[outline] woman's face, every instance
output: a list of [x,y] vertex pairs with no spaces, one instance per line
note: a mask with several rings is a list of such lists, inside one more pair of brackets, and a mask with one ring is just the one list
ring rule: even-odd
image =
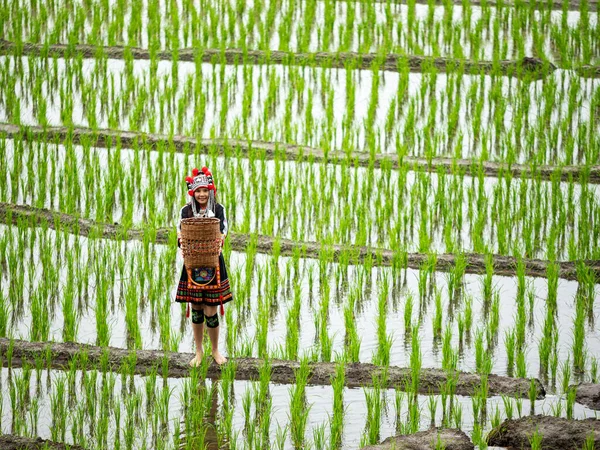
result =
[[195,200],[202,205],[206,204],[208,202],[209,194],[209,190],[205,188],[198,188],[194,193]]

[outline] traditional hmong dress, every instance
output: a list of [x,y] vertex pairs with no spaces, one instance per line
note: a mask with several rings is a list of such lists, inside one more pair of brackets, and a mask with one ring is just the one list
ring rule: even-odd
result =
[[[192,285],[188,285],[188,274],[184,263],[177,291],[176,297],[176,301],[181,302],[189,302],[197,304],[204,304],[210,306],[216,306],[221,305],[233,300],[224,259],[222,252],[219,256],[220,276],[220,287],[217,287],[217,281],[216,277],[205,286],[209,289],[200,289],[196,288]],[[181,211],[181,219],[190,218],[195,217],[194,210],[196,210],[196,217],[215,217],[220,219],[220,232],[226,236],[228,229],[224,206],[216,202],[214,213],[211,209],[202,210],[196,200],[190,200],[196,203],[194,209],[190,203],[183,207]],[[181,226],[179,223],[179,231]]]

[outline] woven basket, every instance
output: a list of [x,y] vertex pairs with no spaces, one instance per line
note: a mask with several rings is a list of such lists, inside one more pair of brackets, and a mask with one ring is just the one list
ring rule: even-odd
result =
[[186,267],[190,269],[202,267],[219,267],[219,255],[221,251],[221,245],[220,220],[217,218],[189,218],[181,220],[181,247]]

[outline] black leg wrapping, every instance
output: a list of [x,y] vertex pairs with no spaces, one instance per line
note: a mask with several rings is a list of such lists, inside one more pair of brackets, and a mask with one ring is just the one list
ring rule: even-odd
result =
[[218,313],[216,313],[212,316],[206,316],[206,326],[209,328],[216,328],[219,326],[219,322]]
[[192,309],[192,323],[196,324],[200,324],[204,323],[205,316],[203,310],[200,310]]

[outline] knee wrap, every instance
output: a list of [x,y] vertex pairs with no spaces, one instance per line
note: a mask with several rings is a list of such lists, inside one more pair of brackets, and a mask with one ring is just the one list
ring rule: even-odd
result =
[[203,310],[200,310],[192,309],[192,323],[196,324],[200,324],[204,323],[205,316]]
[[218,313],[216,313],[212,316],[206,316],[206,326],[209,328],[216,328],[219,326],[219,322]]

